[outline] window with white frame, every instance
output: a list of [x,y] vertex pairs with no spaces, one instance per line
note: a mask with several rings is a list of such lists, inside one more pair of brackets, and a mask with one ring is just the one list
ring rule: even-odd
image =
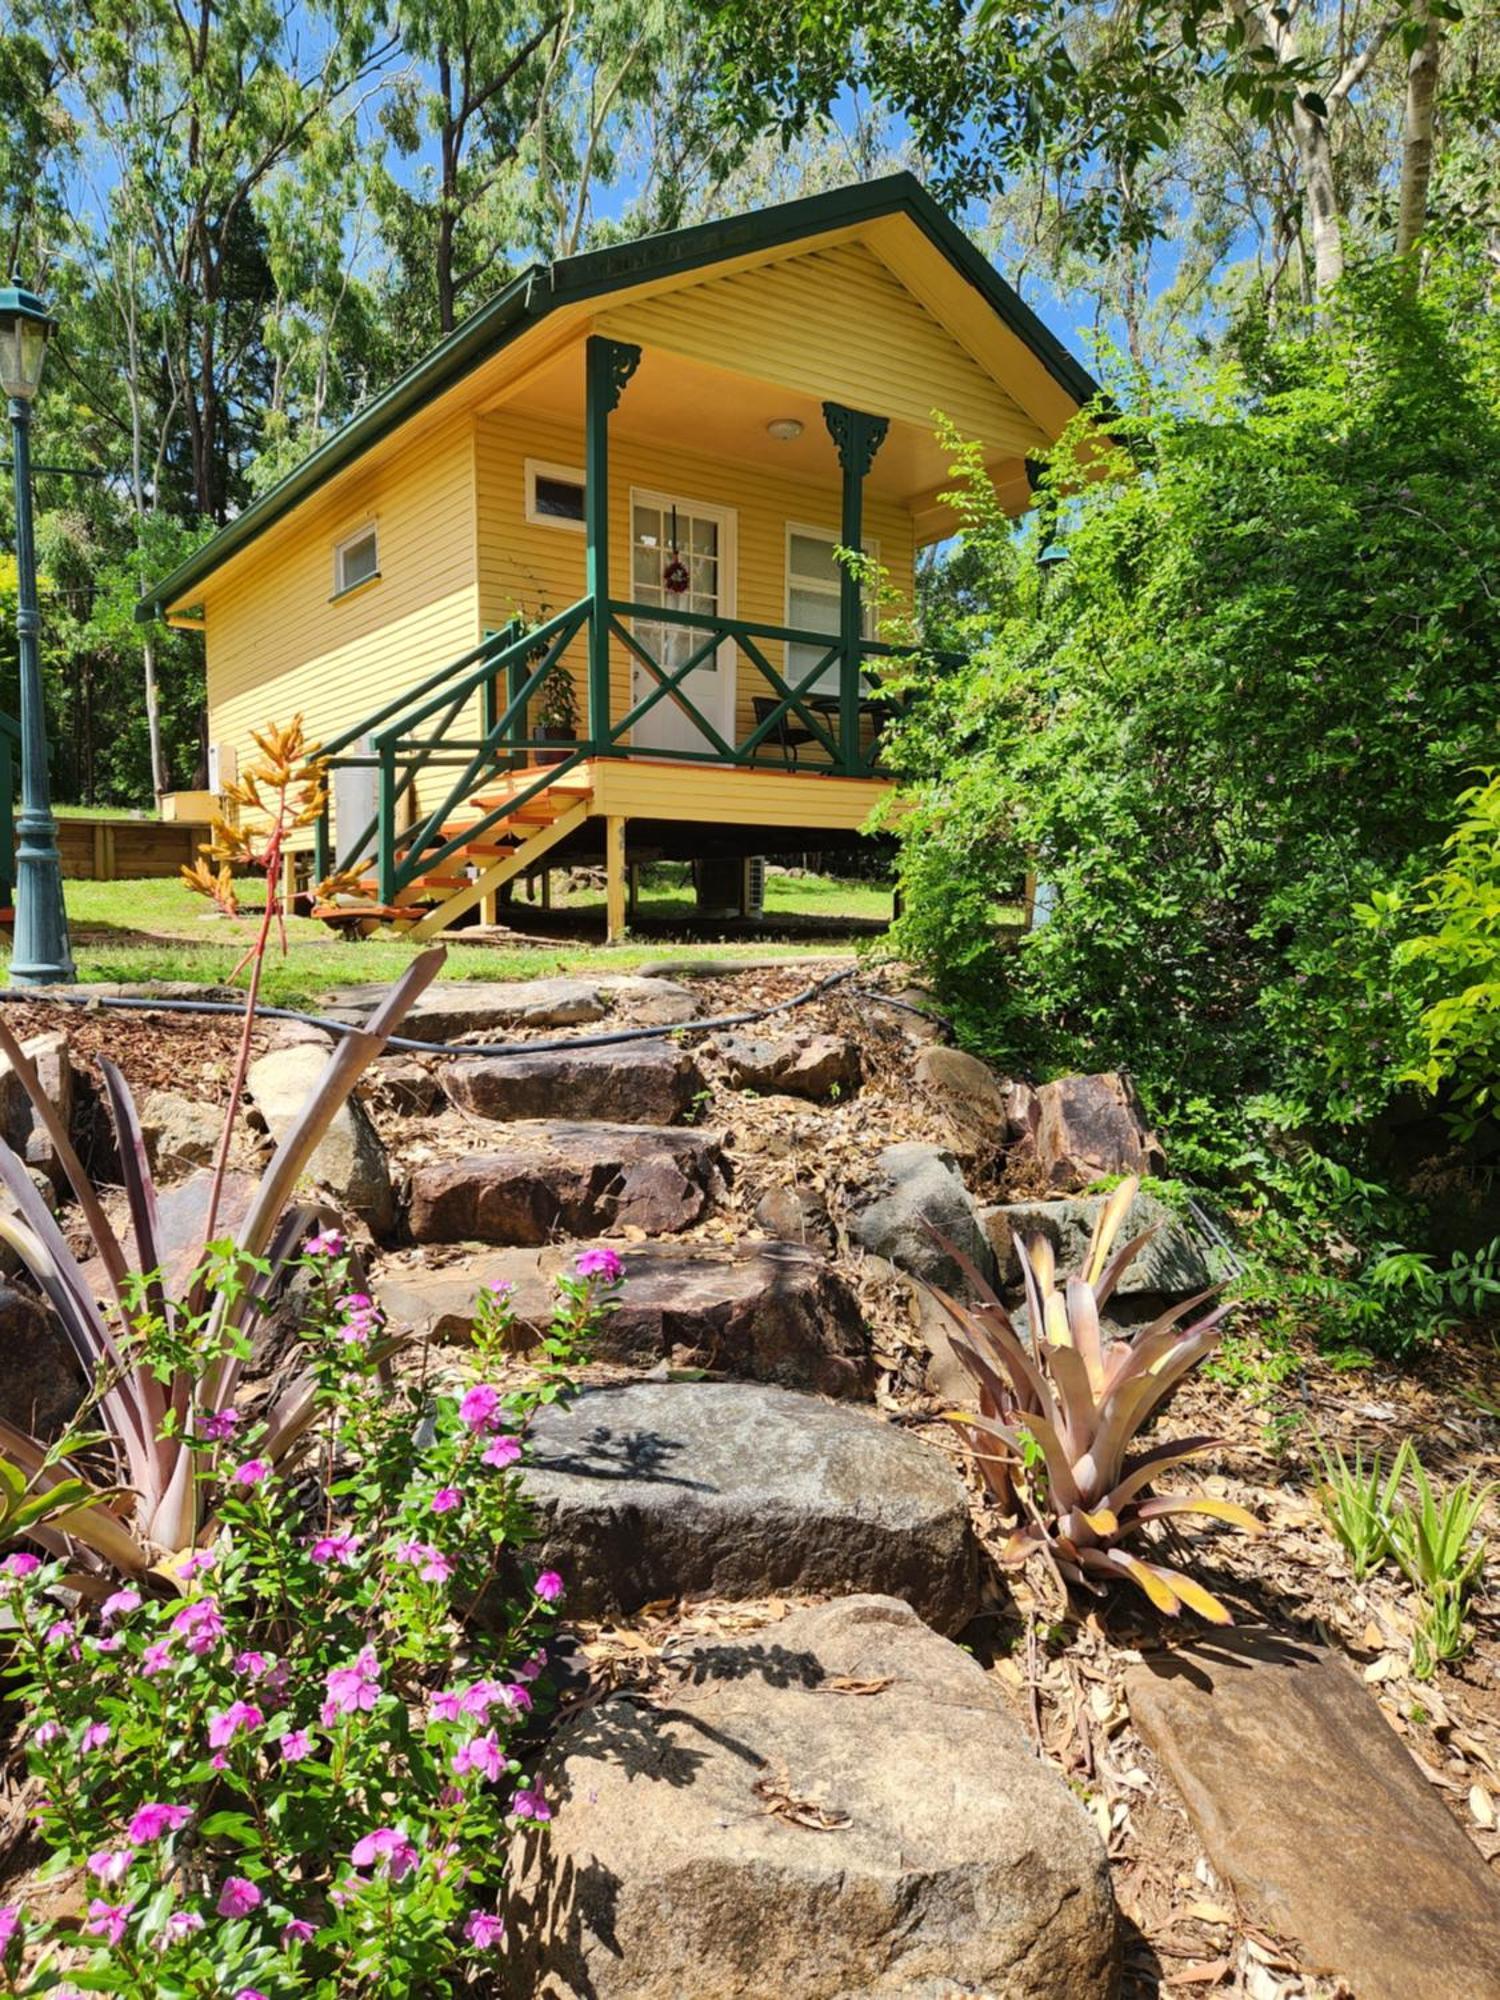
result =
[[529,459],[525,463],[525,518],[531,523],[582,531],[584,526],[585,474],[580,469]]
[[380,576],[377,526],[373,522],[367,524],[334,545],[334,596],[341,595]]
[[[787,560],[786,623],[790,628],[837,637],[839,630],[841,587],[844,566],[836,559],[839,537],[826,531],[789,522],[787,529]],[[786,680],[795,687],[816,664],[825,649],[798,642],[787,647]],[[839,662],[831,659],[813,683],[810,691],[819,695],[838,693]],[[862,603],[862,634],[872,636],[873,624],[870,604]],[[865,552],[871,560],[878,560],[878,543],[866,542]]]

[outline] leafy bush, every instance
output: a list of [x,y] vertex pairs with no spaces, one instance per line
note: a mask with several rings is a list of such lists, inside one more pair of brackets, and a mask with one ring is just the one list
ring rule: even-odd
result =
[[1130,1177],[1102,1205],[1083,1270],[1056,1286],[1051,1245],[1043,1238],[1019,1246],[1030,1332],[1024,1341],[1004,1307],[972,1269],[968,1273],[984,1302],[972,1308],[936,1292],[952,1323],[950,1343],[980,1390],[980,1412],[953,1411],[949,1418],[969,1440],[988,1486],[1004,1508],[1018,1497],[1027,1519],[1011,1539],[1004,1559],[1019,1563],[1044,1552],[1064,1578],[1102,1594],[1106,1581],[1131,1580],[1162,1612],[1176,1616],[1184,1606],[1216,1624],[1233,1622],[1222,1603],[1193,1579],[1122,1547],[1156,1522],[1191,1513],[1216,1518],[1255,1534],[1261,1531],[1253,1516],[1234,1503],[1198,1494],[1152,1496],[1154,1481],[1164,1472],[1227,1442],[1215,1437],[1192,1437],[1137,1450],[1141,1431],[1184,1376],[1215,1349],[1226,1308],[1221,1306],[1184,1328],[1177,1323],[1213,1296],[1208,1292],[1169,1310],[1129,1339],[1105,1339],[1099,1316],[1133,1257],[1155,1232],[1149,1229],[1112,1254],[1114,1240],[1139,1187]]
[[496,1386],[512,1318],[502,1287],[487,1295],[475,1336],[481,1380],[464,1393],[434,1390],[417,1371],[386,1380],[375,1307],[349,1288],[349,1258],[338,1236],[324,1232],[304,1247],[309,1306],[305,1325],[318,1475],[298,1480],[269,1464],[268,1431],[222,1406],[184,1428],[193,1479],[216,1523],[212,1540],[170,1571],[77,1605],[61,1586],[67,1563],[14,1554],[0,1568],[11,1611],[30,1766],[45,1788],[37,1823],[53,1854],[48,1873],[84,1868],[90,1891],[79,1931],[30,1924],[6,1911],[3,1965],[13,1974],[23,1952],[41,1957],[28,1992],[55,1980],[136,2000],[451,1990],[442,1980],[492,1953],[503,1933],[494,1903],[508,1827],[549,1817],[514,1745],[536,1700],[561,1578],[524,1566],[527,1514],[514,1471],[530,1411],[568,1389],[568,1371],[616,1294],[620,1266],[610,1251],[587,1252],[559,1286],[559,1307],[540,1372],[521,1390]]

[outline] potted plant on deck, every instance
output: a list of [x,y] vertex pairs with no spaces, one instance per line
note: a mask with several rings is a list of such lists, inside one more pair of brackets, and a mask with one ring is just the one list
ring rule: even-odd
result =
[[[579,705],[574,679],[565,662],[559,660],[545,679],[536,699],[535,709],[534,742],[576,744],[578,739]],[[565,762],[566,752],[538,752],[537,761],[541,766]]]

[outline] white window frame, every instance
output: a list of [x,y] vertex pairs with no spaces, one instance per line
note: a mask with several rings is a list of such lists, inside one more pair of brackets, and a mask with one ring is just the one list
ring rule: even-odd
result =
[[[840,534],[823,526],[788,520],[785,525],[784,554],[784,606],[785,624],[788,629],[808,629],[794,624],[791,600],[794,584],[791,543],[794,536],[798,535],[827,542],[832,552],[842,544]],[[834,607],[833,628],[826,636],[831,640],[839,635],[839,611],[841,607],[841,583],[828,584],[825,579],[803,577],[796,579],[799,588],[828,594]],[[861,591],[862,637],[873,638],[876,624],[873,606],[867,593]],[[863,552],[868,561],[878,564],[880,547],[878,539],[866,537]],[[815,694],[832,692],[837,690],[815,686],[809,691]],[[827,674],[836,675],[836,661],[825,670]],[[787,677],[790,685],[792,676],[788,670]]]
[[538,477],[576,485],[583,496],[586,511],[586,477],[583,469],[527,457],[524,468],[525,482],[524,511],[526,521],[534,525],[581,534],[585,532],[585,519],[572,520],[542,512],[536,503],[536,484]]
[[[339,599],[380,580],[382,572],[378,520],[371,518],[349,533],[339,538],[333,545],[333,599]],[[375,567],[372,572],[351,582],[345,579],[344,564],[347,553],[368,539],[374,539]]]

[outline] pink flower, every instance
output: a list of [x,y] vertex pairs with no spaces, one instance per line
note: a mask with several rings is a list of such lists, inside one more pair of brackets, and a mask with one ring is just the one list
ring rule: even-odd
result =
[[31,1740],[35,1746],[42,1748],[54,1741],[61,1735],[61,1727],[56,1721],[46,1720],[38,1725],[32,1733]]
[[443,1582],[451,1577],[452,1567],[445,1555],[431,1544],[413,1540],[398,1546],[394,1553],[396,1560],[417,1568],[421,1579],[435,1582]]
[[171,1663],[172,1654],[170,1641],[165,1640],[152,1643],[145,1648],[142,1655],[141,1671],[143,1676],[149,1678],[166,1669]]
[[258,1486],[268,1478],[272,1469],[269,1461],[262,1459],[253,1459],[242,1464],[233,1471],[231,1478],[237,1484],[248,1489]]
[[280,1934],[280,1941],[283,1947],[294,1944],[306,1943],[316,1935],[315,1925],[305,1920],[293,1918],[284,1925]]
[[319,1232],[309,1237],[304,1247],[306,1256],[337,1258],[345,1253],[346,1241],[341,1232],[334,1227]]
[[199,1912],[191,1910],[175,1911],[168,1917],[161,1940],[162,1949],[204,1929],[204,1919]]
[[505,1937],[505,1922],[495,1914],[476,1910],[470,1914],[464,1928],[465,1939],[477,1950],[488,1950],[498,1947]]
[[496,1732],[489,1731],[460,1746],[452,1761],[452,1768],[456,1775],[462,1776],[470,1772],[480,1772],[491,1782],[497,1782],[504,1766],[504,1759]]
[[454,1690],[432,1692],[428,1699],[429,1721],[456,1722],[463,1711],[463,1695]]
[[357,1561],[357,1553],[361,1537],[348,1532],[320,1537],[312,1543],[310,1552],[314,1562],[324,1565],[336,1562],[348,1566]]
[[332,1723],[338,1715],[372,1711],[380,1694],[380,1666],[373,1649],[367,1647],[361,1651],[353,1665],[331,1669],[325,1676],[327,1698],[320,1713],[325,1726]]
[[89,1902],[87,1919],[83,1927],[86,1932],[104,1937],[111,1946],[118,1945],[123,1938],[128,1918],[133,1908],[133,1902],[115,1906],[95,1897]]
[[111,1737],[111,1726],[106,1722],[87,1724],[81,1739],[81,1749],[85,1754],[101,1748],[109,1742]]
[[247,1986],[238,1990],[235,1996],[235,2000],[268,2000],[268,1996],[260,1989]]
[[212,1570],[216,1564],[216,1556],[212,1550],[204,1550],[189,1556],[179,1566],[179,1575],[186,1580],[202,1572]]
[[579,1277],[587,1279],[597,1278],[607,1285],[617,1284],[624,1277],[624,1266],[617,1252],[605,1247],[584,1251],[576,1260],[575,1271]]
[[124,1635],[118,1634],[108,1638],[85,1641],[87,1649],[96,1653],[108,1655],[120,1650],[124,1643]]
[[400,1881],[417,1866],[419,1857],[417,1850],[404,1833],[395,1828],[381,1827],[363,1837],[351,1851],[351,1862],[357,1868],[368,1868],[379,1865],[392,1881]]
[[547,1662],[547,1653],[545,1648],[538,1648],[534,1654],[514,1669],[517,1679],[528,1682],[536,1679]]
[[493,1429],[501,1401],[500,1391],[489,1384],[477,1384],[466,1393],[459,1406],[460,1419],[470,1431],[479,1432]]
[[535,1581],[534,1587],[536,1595],[545,1603],[554,1604],[560,1600],[564,1593],[565,1585],[559,1573],[549,1570],[539,1574]]
[[482,1461],[485,1465],[503,1469],[519,1460],[522,1454],[522,1447],[516,1438],[509,1436],[496,1436],[488,1445],[482,1455]]
[[211,1651],[223,1634],[225,1628],[214,1597],[205,1597],[183,1606],[172,1619],[170,1628],[172,1632],[182,1634],[189,1651],[200,1657]]
[[196,1414],[196,1435],[210,1442],[223,1442],[231,1437],[241,1421],[239,1414],[232,1406],[218,1411],[201,1410]]
[[232,1663],[234,1670],[252,1680],[263,1680],[272,1670],[275,1664],[270,1656],[256,1651],[242,1651],[234,1656]]
[[163,1803],[149,1803],[139,1808],[130,1821],[127,1830],[127,1838],[135,1844],[147,1844],[179,1830],[192,1817],[190,1808]]
[[513,1796],[510,1807],[511,1814],[540,1821],[550,1820],[552,1814],[540,1791],[532,1788],[521,1788]]
[[19,1550],[0,1562],[0,1574],[19,1579],[26,1577],[36,1572],[41,1566],[41,1558],[31,1553]]
[[352,1293],[338,1301],[346,1316],[344,1323],[339,1329],[339,1340],[346,1346],[366,1346],[381,1324],[381,1314],[368,1294]]
[[261,1726],[265,1720],[262,1711],[253,1704],[236,1699],[226,1710],[210,1715],[208,1727],[208,1742],[211,1749],[221,1749],[228,1744],[242,1731],[248,1732]]
[[123,1879],[135,1858],[135,1848],[124,1848],[113,1850],[104,1849],[97,1851],[89,1856],[86,1864],[88,1871],[97,1877],[101,1884],[114,1885]]
[[0,1960],[4,1957],[20,1930],[21,1912],[19,1906],[2,1906],[0,1910]]
[[315,1746],[313,1737],[309,1731],[301,1729],[295,1729],[286,1733],[280,1740],[279,1747],[281,1756],[285,1761],[294,1763],[302,1760],[312,1754]]
[[107,1624],[117,1617],[123,1616],[139,1607],[142,1601],[139,1593],[128,1588],[114,1593],[104,1601],[100,1611],[101,1621]]
[[263,1899],[261,1891],[254,1883],[241,1876],[231,1875],[224,1882],[216,1905],[217,1913],[225,1917],[235,1917],[249,1915],[261,1905]]
[[509,1301],[515,1290],[514,1282],[507,1279],[501,1279],[487,1282],[483,1289],[489,1293],[497,1302]]
[[[74,1628],[67,1620],[58,1620],[49,1626],[45,1634],[45,1643],[50,1647],[59,1647],[67,1644],[74,1639]],[[81,1658],[76,1643],[72,1649],[74,1659]]]
[[431,1502],[431,1509],[435,1514],[443,1515],[461,1508],[463,1497],[459,1489],[451,1486],[444,1486],[435,1493]]

